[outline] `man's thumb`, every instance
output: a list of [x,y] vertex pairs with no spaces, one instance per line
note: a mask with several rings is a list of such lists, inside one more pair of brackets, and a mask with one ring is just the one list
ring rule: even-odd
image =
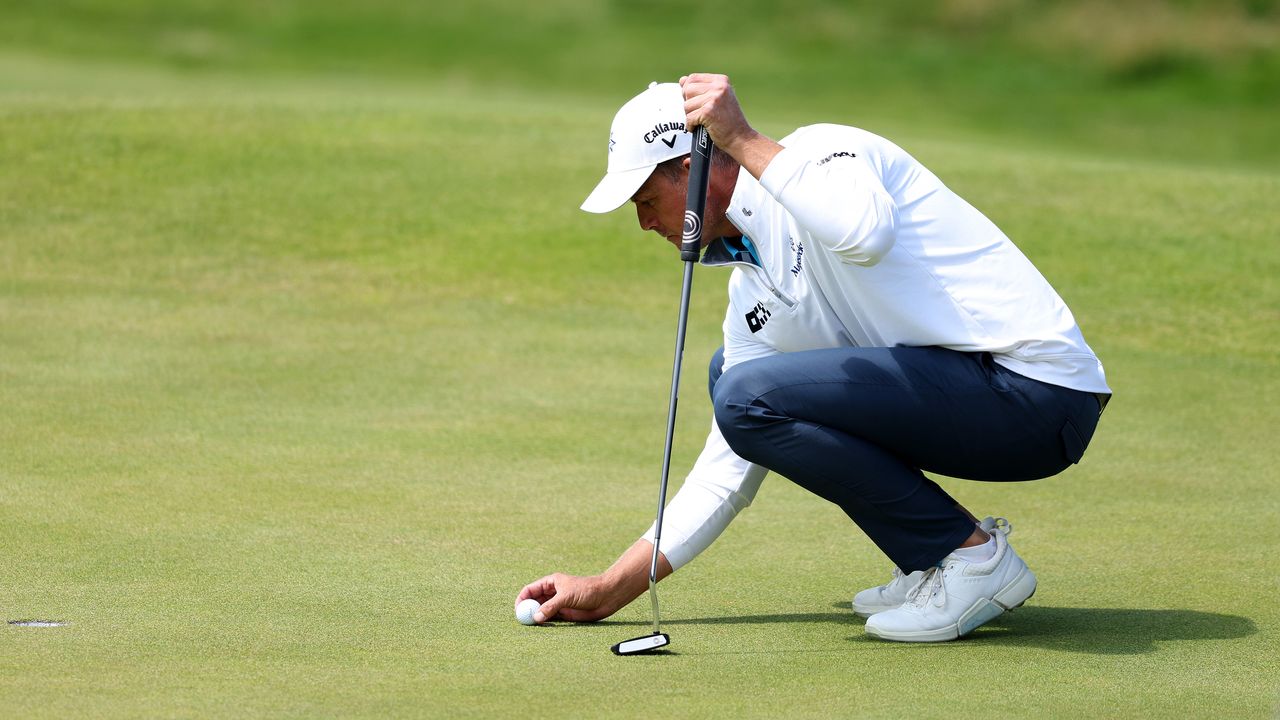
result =
[[541,605],[537,611],[533,614],[533,618],[536,623],[540,624],[545,622],[549,619],[555,617],[564,601],[561,599],[561,595],[557,594]]

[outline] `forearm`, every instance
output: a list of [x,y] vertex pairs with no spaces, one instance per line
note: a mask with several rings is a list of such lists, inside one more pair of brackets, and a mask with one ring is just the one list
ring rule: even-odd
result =
[[[623,553],[611,567],[599,576],[603,591],[611,598],[609,603],[616,610],[625,606],[645,592],[648,588],[648,581],[652,559],[653,544],[642,537]],[[675,572],[663,553],[659,553],[657,567],[657,579],[661,580]]]
[[782,146],[756,131],[748,124],[726,75],[695,73],[681,78],[680,82],[685,94],[685,108],[689,127],[704,125],[719,151],[726,152],[758,180],[776,154],[782,150]]
[[717,150],[728,153],[732,157],[755,178],[759,179],[773,159],[784,148],[780,144],[748,127],[737,134],[723,139],[722,144],[717,145]]

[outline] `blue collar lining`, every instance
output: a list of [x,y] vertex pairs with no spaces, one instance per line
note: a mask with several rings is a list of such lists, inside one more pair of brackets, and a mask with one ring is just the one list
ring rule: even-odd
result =
[[743,235],[739,238],[721,238],[724,244],[734,261],[751,263],[757,266],[763,267],[756,249],[749,237]]

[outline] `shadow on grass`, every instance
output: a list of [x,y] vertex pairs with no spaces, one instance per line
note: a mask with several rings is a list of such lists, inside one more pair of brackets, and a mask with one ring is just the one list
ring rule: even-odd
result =
[[[828,623],[844,625],[861,624],[861,619],[848,612],[843,613],[807,613],[760,615],[728,616],[705,618],[690,618],[662,619],[662,625],[697,625],[791,623]],[[597,624],[623,627],[628,626],[651,626],[652,622],[626,621],[611,621],[607,620]]]
[[[1106,655],[1146,654],[1156,651],[1161,641],[1220,640],[1245,637],[1257,633],[1256,623],[1246,617],[1191,610],[1025,606],[1015,611],[1005,613],[965,638],[961,642],[1043,648],[1062,651]],[[883,642],[864,635],[852,638],[856,641]]]
[[[1160,641],[1219,640],[1245,637],[1257,633],[1256,623],[1246,617],[1190,610],[1099,608],[1025,606],[1016,611],[1004,614],[960,641],[964,644],[994,644],[1048,649],[1089,654],[1114,655],[1144,654],[1157,651]],[[696,625],[743,625],[785,623],[827,623],[840,626],[861,625],[863,620],[848,610],[842,612],[753,615],[663,620],[663,626]],[[897,647],[924,647],[930,644],[888,643],[862,634],[849,639],[858,642],[880,643]],[[647,626],[646,622],[606,622],[609,626]],[[847,608],[845,602],[832,607]]]
[[1245,617],[1201,611],[1166,609],[1078,608],[1034,606],[1025,606],[1016,611],[1002,615],[974,634],[974,639],[986,643],[1029,645],[1058,650],[1095,654],[1141,654],[1154,652],[1161,641],[1220,640],[1246,637],[1257,632],[1256,623]]

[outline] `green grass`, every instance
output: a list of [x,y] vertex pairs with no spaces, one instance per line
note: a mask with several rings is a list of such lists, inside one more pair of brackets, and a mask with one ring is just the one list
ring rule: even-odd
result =
[[[906,91],[884,97],[867,122],[901,143],[1009,232],[1069,301],[1118,393],[1083,464],[1055,479],[1013,487],[945,481],[973,509],[1008,516],[1042,586],[1030,605],[955,644],[913,648],[868,640],[845,604],[853,591],[885,577],[886,562],[838,511],[775,476],[716,546],[664,584],[663,607],[674,642],[670,656],[617,660],[606,647],[645,630],[645,600],[600,625],[523,628],[513,621],[510,602],[521,585],[551,570],[589,573],[603,568],[651,522],[680,268],[664,243],[641,235],[625,212],[599,219],[575,210],[602,168],[600,138],[629,80],[598,79],[574,88],[545,56],[493,83],[450,73],[392,41],[386,58],[356,47],[349,72],[331,73],[310,44],[201,67],[110,44],[129,35],[91,13],[56,28],[39,4],[11,3],[12,17],[71,39],[0,54],[0,620],[65,619],[66,628],[0,627],[0,715],[7,717],[620,716],[849,716],[1268,717],[1276,712],[1280,517],[1274,449],[1280,345],[1275,147],[1249,144],[1270,123],[1270,103],[1235,94],[1222,108],[1196,94],[1194,73],[1157,79],[1130,94],[1095,84],[1084,96],[1119,98],[1110,122],[1095,123],[1087,106],[1064,105],[1061,127],[1022,123],[1053,108],[1049,100],[988,128],[971,107],[927,115]],[[675,475],[696,457],[710,413],[700,391],[704,360],[718,344],[725,274],[697,275]],[[811,119],[784,72],[823,62],[797,46],[774,48],[774,74],[748,69],[740,92],[758,124],[775,135]],[[1229,151],[1178,156],[1142,136],[1142,108],[1180,114],[1154,137],[1197,138],[1228,114],[1258,134],[1224,135]],[[859,124],[863,100],[827,93],[814,98],[815,109]],[[984,55],[957,39],[958,74],[980,87]],[[251,47],[258,18],[245,16],[225,36]],[[1031,73],[1054,73],[1055,55],[1030,53]],[[171,13],[227,13],[238,4],[189,5]],[[112,16],[154,6],[76,4]],[[101,47],[71,47],[102,20]],[[564,2],[529,21],[577,17]],[[642,43],[655,25],[642,24],[620,43]],[[1228,57],[1205,73],[1237,77]],[[674,45],[660,67],[693,57]]]
[[373,75],[486,90],[496,87],[571,93],[614,108],[651,80],[672,79],[695,68],[723,70],[752,92],[754,113],[791,124],[854,117],[863,127],[895,127],[912,120],[932,133],[980,133],[1040,150],[1049,143],[1077,152],[1273,167],[1280,165],[1273,120],[1280,111],[1280,4],[1272,0],[1151,0],[1142,3],[1048,2],[1041,0],[933,0],[898,4],[859,0],[708,0],[693,4],[663,0],[552,0],[529,4],[502,0],[471,0],[465,3],[326,0],[6,0],[0,4],[0,47],[83,59],[90,63],[123,61],[196,73]]

